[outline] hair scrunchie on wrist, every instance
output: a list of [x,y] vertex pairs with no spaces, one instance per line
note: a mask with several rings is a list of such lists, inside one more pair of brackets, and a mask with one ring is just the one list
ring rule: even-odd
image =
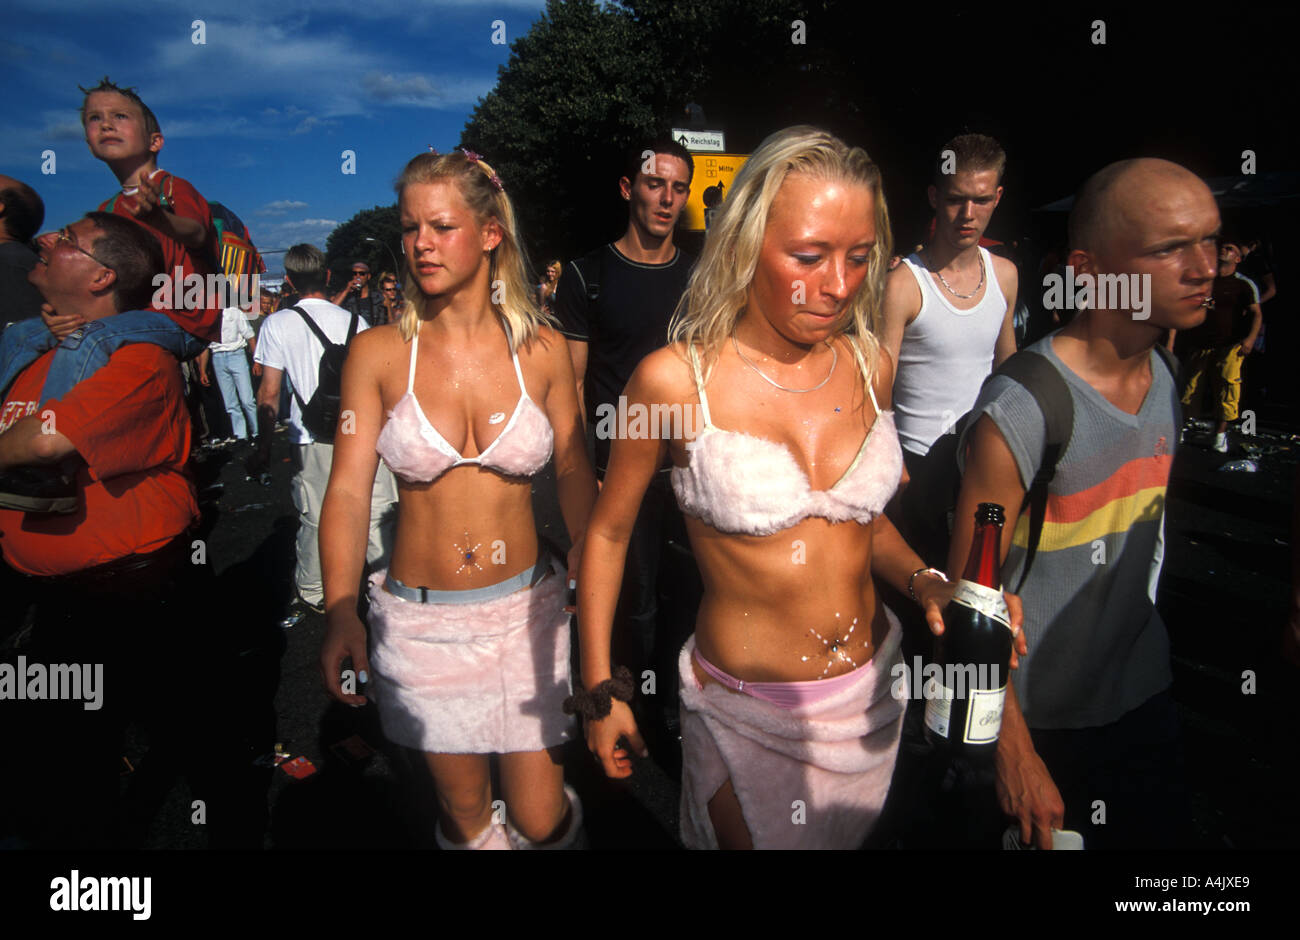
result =
[[633,677],[626,665],[614,668],[611,678],[604,680],[588,690],[579,689],[565,699],[562,706],[564,713],[569,715],[578,714],[585,720],[602,720],[610,714],[613,698],[626,703],[631,701],[634,689]]

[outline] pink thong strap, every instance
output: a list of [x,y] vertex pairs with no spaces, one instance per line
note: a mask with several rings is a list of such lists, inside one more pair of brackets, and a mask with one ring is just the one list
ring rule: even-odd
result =
[[706,673],[731,690],[743,693],[785,709],[791,709],[816,703],[833,695],[857,680],[856,671],[869,667],[870,662],[842,675],[827,679],[783,682],[748,682],[735,678],[706,660],[697,648],[693,652],[695,659]]

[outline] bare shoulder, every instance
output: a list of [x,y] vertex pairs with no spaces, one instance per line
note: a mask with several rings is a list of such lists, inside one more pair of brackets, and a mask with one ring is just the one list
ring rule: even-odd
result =
[[891,319],[902,316],[910,318],[920,311],[922,299],[920,289],[913,274],[905,262],[900,262],[898,266],[887,275],[883,305],[883,312],[886,317]]
[[522,359],[537,363],[540,368],[553,367],[568,355],[565,337],[548,324],[541,324],[532,339],[518,350]]
[[[892,399],[892,388],[894,376],[894,364],[893,359],[886,345],[877,338],[876,342],[877,354],[875,367],[871,374],[872,389],[881,408],[888,408]],[[869,361],[866,343],[857,337],[845,334],[840,339],[847,347],[842,354],[853,355],[860,354],[864,362]]]
[[352,338],[348,348],[347,362],[354,369],[363,373],[383,376],[407,361],[409,354],[409,344],[403,339],[396,324],[386,324],[361,331]]
[[656,350],[641,360],[628,382],[627,390],[629,398],[641,401],[669,403],[685,402],[697,396],[689,358],[684,344],[676,343]]
[[397,324],[385,324],[364,330],[354,335],[349,346],[349,358],[354,354],[367,357],[379,356],[399,347],[404,347],[408,344],[402,338]]
[[873,387],[878,400],[882,403],[882,407],[888,407],[892,401],[892,389],[895,372],[895,366],[893,358],[885,344],[879,342],[877,367],[872,377]]

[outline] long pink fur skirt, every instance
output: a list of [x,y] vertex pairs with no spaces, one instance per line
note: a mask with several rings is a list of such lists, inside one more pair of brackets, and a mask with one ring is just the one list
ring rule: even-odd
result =
[[570,693],[570,615],[562,609],[566,603],[564,574],[555,565],[555,572],[535,586],[484,602],[464,604],[423,604],[399,598],[384,590],[385,570],[370,577],[371,672],[370,694],[377,703],[384,732],[395,743],[433,753],[500,753],[537,751],[570,740],[574,720],[562,712],[562,702]]
[[879,818],[896,762],[904,705],[891,696],[892,668],[901,661],[901,630],[896,617],[886,609],[891,628],[870,662],[855,670],[859,680],[819,702],[788,710],[711,682],[701,689],[691,666],[695,637],[688,640],[679,657],[683,767],[680,821],[682,839],[687,848],[716,849],[718,845],[707,804],[727,780],[731,781],[755,848],[818,849],[856,849],[863,843]]

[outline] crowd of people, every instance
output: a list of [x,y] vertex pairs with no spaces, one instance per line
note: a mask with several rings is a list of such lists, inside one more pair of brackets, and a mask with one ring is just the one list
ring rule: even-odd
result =
[[[928,190],[934,229],[917,251],[895,256],[881,170],[864,151],[811,126],[784,128],[761,142],[714,213],[698,259],[674,241],[695,170],[693,155],[669,137],[640,142],[616,180],[628,217],[620,237],[533,279],[506,180],[472,151],[418,154],[397,178],[404,271],[372,275],[362,260],[336,291],[322,251],[305,243],[287,250],[283,294],[257,297],[260,314],[210,302],[160,305],[151,285],[158,272],[212,273],[212,219],[204,198],[181,177],[157,169],[162,128],[137,93],[106,81],[87,91],[81,115],[90,151],[114,172],[119,190],[95,211],[37,239],[44,208],[29,185],[0,177],[0,256],[5,272],[0,353],[0,550],[34,617],[27,655],[46,664],[95,662],[120,675],[165,671],[176,686],[165,710],[130,697],[96,713],[26,704],[25,744],[45,755],[74,741],[90,770],[77,782],[36,769],[21,787],[35,810],[0,822],[31,845],[114,844],[114,768],[124,726],[144,713],[154,741],[174,747],[216,807],[233,807],[213,665],[177,673],[174,656],[205,659],[204,630],[172,631],[181,598],[210,588],[190,556],[200,511],[187,465],[195,442],[181,366],[199,388],[216,376],[230,430],[208,430],[216,443],[241,442],[249,473],[264,473],[283,418],[293,456],[297,602],[326,618],[319,664],[327,691],[349,706],[375,702],[386,739],[423,759],[436,791],[442,849],[582,846],[583,802],[563,777],[563,746],[582,739],[607,777],[626,778],[649,753],[681,748],[681,839],[688,848],[856,848],[866,844],[996,846],[1005,829],[1041,849],[1071,830],[1089,847],[1180,847],[1189,837],[1167,632],[1154,605],[1162,561],[1164,500],[1186,406],[1213,387],[1214,448],[1227,451],[1246,359],[1262,339],[1262,308],[1277,290],[1257,242],[1228,243],[1211,190],[1188,169],[1161,159],[1130,159],[1101,168],[1081,187],[1070,215],[1067,272],[1096,279],[1142,279],[1140,294],[1095,292],[1077,309],[1055,311],[1059,328],[1018,352],[1017,311],[1038,288],[982,243],[1002,194],[1007,156],[992,137],[964,133],[940,148]],[[924,739],[922,700],[897,692],[901,666],[927,654],[966,562],[978,505],[1005,507],[1000,559],[1016,653],[993,763],[953,769]],[[552,465],[568,547],[539,538],[531,481]],[[699,581],[665,579],[668,546],[690,546]],[[95,792],[72,817],[54,804],[80,787]],[[624,413],[682,416],[662,423],[600,420]],[[211,732],[202,756],[179,742]],[[505,812],[493,802],[493,756]]]

